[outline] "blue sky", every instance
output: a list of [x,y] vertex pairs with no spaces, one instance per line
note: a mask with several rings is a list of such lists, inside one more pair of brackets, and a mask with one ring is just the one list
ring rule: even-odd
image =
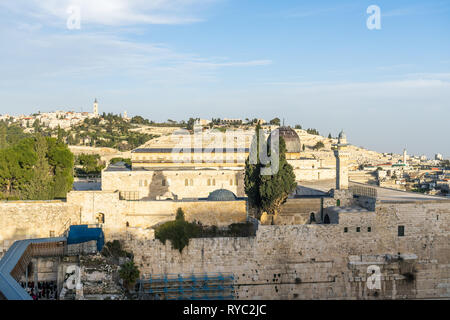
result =
[[[69,110],[91,110],[93,98],[98,98],[101,111],[118,113],[127,110],[129,115],[141,115],[153,120],[200,118],[285,118],[286,124],[317,128],[323,135],[336,134],[344,127],[351,143],[378,151],[400,153],[406,145],[411,154],[434,155],[437,151],[450,158],[450,144],[448,136],[448,121],[450,114],[450,1],[377,0],[364,1],[158,0],[18,0],[14,1],[0,0],[0,114],[28,114],[36,111]],[[381,8],[381,30],[370,30],[366,27],[367,7],[375,4]],[[67,29],[68,9],[72,4],[81,8],[81,30]]]

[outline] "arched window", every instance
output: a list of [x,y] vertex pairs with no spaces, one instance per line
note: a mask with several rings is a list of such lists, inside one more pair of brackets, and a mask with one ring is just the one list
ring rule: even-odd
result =
[[338,199],[336,203],[337,206],[339,207],[341,203],[340,199]]
[[330,219],[328,215],[329,214],[325,215],[324,220],[324,224],[330,224]]

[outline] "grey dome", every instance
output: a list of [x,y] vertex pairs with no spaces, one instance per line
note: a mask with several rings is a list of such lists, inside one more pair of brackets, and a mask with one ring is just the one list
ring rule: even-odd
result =
[[[284,138],[285,143],[286,147],[286,152],[289,153],[300,153],[301,151],[301,146],[300,139],[297,133],[292,128],[284,126],[282,126],[277,129],[275,129],[279,131],[279,136]],[[268,143],[270,144],[270,136],[269,139]]]
[[233,192],[230,191],[225,189],[219,189],[210,193],[207,199],[209,201],[232,201],[236,200],[236,197]]

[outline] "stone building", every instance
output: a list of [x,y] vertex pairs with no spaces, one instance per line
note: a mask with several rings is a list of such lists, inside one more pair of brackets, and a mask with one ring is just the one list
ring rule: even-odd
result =
[[[135,200],[183,199],[190,198],[207,197],[209,193],[219,188],[228,189],[240,197],[244,197],[244,172],[245,162],[249,154],[249,148],[239,148],[234,145],[230,148],[191,148],[191,143],[181,146],[169,148],[137,148],[131,152],[131,167],[121,164],[108,166],[102,173],[102,191],[119,191],[125,197],[131,197]],[[298,181],[334,180],[336,173],[334,167],[326,166],[321,159],[303,157],[301,143],[296,131],[288,127],[279,127],[279,136],[284,138],[286,145],[286,158],[292,166]],[[341,167],[347,169],[344,163]]]
[[[144,279],[152,275],[180,274],[188,276],[194,273],[229,273],[233,275],[233,297],[237,299],[405,299],[450,298],[450,199],[375,187],[348,181],[346,138],[342,131],[335,147],[336,167],[336,180],[301,182],[282,208],[273,225],[262,225],[250,217],[243,191],[243,170],[238,159],[245,154],[235,150],[230,167],[207,161],[197,164],[190,162],[184,167],[169,157],[172,152],[134,152],[131,168],[122,163],[110,166],[102,172],[102,190],[69,192],[64,201],[0,201],[0,256],[17,239],[57,237],[73,224],[93,224],[102,226],[107,241],[121,240],[127,250],[131,251]],[[251,221],[257,230],[254,235],[243,237],[215,237],[192,239],[182,252],[172,249],[170,242],[163,244],[154,238],[154,227],[166,221],[174,220],[177,208],[182,208],[188,221],[200,221],[206,225],[225,227],[233,223]],[[298,152],[300,143],[289,129],[282,129],[287,140],[289,161],[299,161],[296,174],[311,170],[301,168],[318,164],[311,159],[302,159]],[[379,285],[370,286],[374,278]]]

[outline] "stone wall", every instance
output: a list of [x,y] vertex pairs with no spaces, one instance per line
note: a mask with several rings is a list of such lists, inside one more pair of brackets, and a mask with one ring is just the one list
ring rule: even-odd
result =
[[166,221],[174,220],[177,208],[182,208],[185,213],[186,220],[191,221],[199,221],[205,225],[227,226],[232,223],[242,222],[246,221],[246,200],[226,201],[219,201],[221,202],[203,200],[185,201],[161,200],[157,201],[128,201],[119,199],[119,192],[97,191],[83,192],[70,192],[67,197],[69,203],[76,203],[80,206],[82,222],[87,224],[102,223],[97,219],[101,213],[105,219],[102,225],[105,233],[105,237],[116,238],[124,238],[128,228],[141,228],[145,229]]
[[226,201],[217,202],[204,200],[184,201],[161,200],[157,201],[134,201],[120,200],[119,192],[105,191],[73,191],[68,193],[66,201],[8,201],[0,202],[0,258],[15,240],[31,238],[42,238],[60,236],[70,225],[85,224],[101,224],[106,237],[112,239],[124,239],[130,234],[135,238],[141,233],[145,239],[151,236],[147,229],[160,223],[175,219],[176,209],[182,208],[188,221],[199,221],[205,225],[227,226],[232,223],[246,222],[246,200]]
[[52,236],[60,236],[70,224],[80,224],[81,220],[80,215],[80,207],[75,203],[68,203],[64,201],[58,201],[4,201],[0,202],[0,256],[4,253],[15,240],[34,238],[44,238]]
[[102,173],[102,190],[107,191],[132,191],[138,193],[138,199],[145,200],[156,200],[160,197],[168,193],[175,194],[175,199],[192,198],[206,198],[212,192],[218,189],[223,188],[231,191],[239,197],[244,197],[243,170],[203,170],[147,170],[125,171],[108,171],[104,170]]
[[[413,203],[379,204],[375,212],[351,213],[341,213],[339,224],[331,225],[259,226],[256,237],[244,238],[221,238],[193,239],[181,254],[171,248],[169,241],[164,246],[157,240],[138,241],[134,240],[126,242],[127,249],[133,251],[135,259],[143,274],[219,272],[232,272],[236,278],[236,298],[243,299],[388,299],[411,298],[450,298],[450,203],[417,202]],[[370,265],[379,266],[381,273],[381,290],[370,290],[366,285],[367,277],[372,274],[367,272]],[[405,226],[405,236],[398,236],[399,225]],[[355,231],[360,226],[360,232]]]

